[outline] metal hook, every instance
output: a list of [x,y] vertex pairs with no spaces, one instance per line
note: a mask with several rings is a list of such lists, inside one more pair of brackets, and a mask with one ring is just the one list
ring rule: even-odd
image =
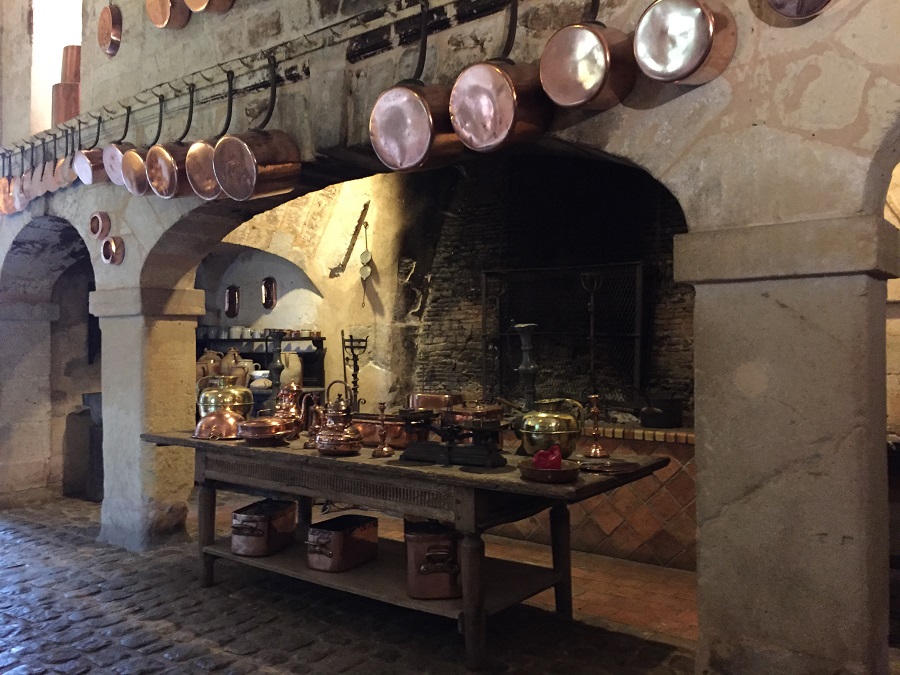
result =
[[518,9],[518,0],[510,0],[509,9],[509,20],[506,39],[503,49],[499,58],[502,59],[508,59],[515,41],[517,25]]
[[181,90],[175,88],[171,82],[167,82],[164,86],[168,86],[176,95],[180,95],[182,92]]
[[230,126],[232,120],[233,110],[234,86],[234,72],[229,70],[226,73],[228,89],[227,92],[227,108],[226,117],[222,132],[219,135],[219,137],[224,136],[227,132]]
[[600,0],[591,0],[590,5],[587,11],[585,18],[586,21],[593,21],[598,19],[600,7]]
[[427,36],[428,14],[429,7],[428,0],[420,0],[421,12],[421,19],[418,61],[412,79],[418,81],[420,80],[424,69],[427,45]]
[[55,134],[51,134],[53,138],[53,158],[54,170],[58,159],[58,135],[54,133]]
[[271,119],[275,106],[277,94],[277,63],[274,54],[267,54],[270,85],[270,93],[268,107],[267,111],[261,123],[255,129],[260,131],[264,129]]
[[30,149],[30,159],[31,173],[33,174],[35,167],[35,153],[34,155],[35,147],[35,141],[29,141]]
[[163,121],[164,97],[161,93],[158,97],[159,112],[158,115],[158,126],[156,135],[153,141],[148,145],[152,146],[157,144],[160,139]]
[[102,123],[102,116],[97,116],[97,132],[95,140],[93,144],[85,149],[88,150],[94,149],[99,143],[100,136]]
[[128,134],[132,109],[132,106],[125,106],[126,114],[124,126],[124,130],[122,136],[117,140],[113,141],[114,144],[119,144],[124,141]]
[[181,136],[176,139],[176,142],[180,143],[186,138],[190,130],[192,124],[194,109],[194,103],[195,85],[192,83],[188,85],[189,102],[189,106],[185,129]]
[[46,139],[41,140],[41,171],[40,180],[44,179],[46,168],[46,163],[47,165],[45,150],[46,152]]

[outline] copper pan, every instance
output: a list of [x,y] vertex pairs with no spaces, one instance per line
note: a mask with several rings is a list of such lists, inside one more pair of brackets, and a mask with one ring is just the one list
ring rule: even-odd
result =
[[122,137],[103,148],[102,155],[102,159],[105,171],[110,181],[116,185],[124,185],[124,179],[122,175],[122,162],[124,154],[129,150],[134,149],[136,145],[123,141],[128,133],[130,122],[131,106],[126,106],[126,115]]
[[98,43],[102,51],[111,58],[117,54],[121,43],[122,35],[122,15],[121,10],[117,5],[109,4],[101,10],[98,25]]
[[94,144],[84,149],[77,151],[73,162],[73,167],[80,180],[86,185],[101,183],[110,181],[103,164],[103,149],[98,147],[102,124],[102,117],[98,117],[97,130],[97,135]]
[[230,10],[234,4],[234,0],[185,0],[186,5],[192,12],[199,13],[205,12],[214,13],[224,13]]
[[65,157],[57,161],[54,173],[54,178],[60,189],[65,188],[70,186],[78,178],[72,166],[72,158]]
[[11,193],[10,192],[10,179],[5,176],[0,177],[0,212],[4,215],[10,215],[15,212]]
[[[150,147],[135,147],[125,152],[122,157],[121,168],[123,184],[132,195],[139,196],[146,194],[149,189],[149,184],[146,171],[145,160]],[[149,145],[154,146],[161,136],[164,106],[164,96],[158,95],[158,123],[156,135]]]
[[234,74],[231,70],[226,72],[228,85],[226,118],[222,132],[218,136],[193,143],[189,148],[185,162],[187,178],[196,195],[206,201],[211,201],[224,196],[215,174],[214,165],[215,146],[219,139],[226,134],[231,123],[233,108],[233,90]]
[[831,0],[768,0],[769,4],[774,11],[781,15],[793,20],[802,20],[810,18],[822,12]]
[[730,10],[719,0],[657,0],[644,11],[638,22],[634,36],[634,52],[637,63],[642,72],[650,78],[661,82],[697,85],[711,81],[725,70],[735,51],[737,38],[736,23]]
[[23,180],[23,176],[18,176],[13,178],[10,190],[13,201],[14,209],[17,212],[25,211],[30,201],[24,190]]
[[146,0],[145,5],[148,16],[153,24],[159,28],[180,29],[187,25],[192,13],[183,0]]
[[542,53],[540,64],[540,78],[544,90],[556,105],[567,108],[578,108],[599,111],[610,109],[621,102],[634,87],[636,66],[630,37],[621,31],[593,21],[566,26],[555,33],[547,42]]
[[189,108],[187,116],[186,126],[182,135],[171,143],[153,145],[148,152],[145,161],[147,176],[150,187],[157,196],[167,199],[189,195],[194,193],[187,178],[185,163],[188,151],[189,145],[183,142],[189,131],[193,120],[195,86],[191,83],[188,87],[189,97]]

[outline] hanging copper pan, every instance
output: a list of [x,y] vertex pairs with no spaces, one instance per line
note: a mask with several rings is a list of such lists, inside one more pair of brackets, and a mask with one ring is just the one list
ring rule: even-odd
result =
[[77,152],[73,161],[73,167],[78,176],[85,185],[107,182],[110,180],[103,165],[103,149],[96,146],[98,146],[102,123],[102,117],[98,117],[97,130],[97,135],[94,144]]
[[565,26],[549,39],[543,50],[540,63],[540,78],[544,90],[553,102],[561,107],[586,109],[600,111],[609,109],[620,103],[630,92],[634,86],[636,71],[631,39],[623,32],[594,21]]
[[427,3],[422,2],[419,57],[413,78],[401,82],[382,93],[376,101],[370,114],[369,133],[373,148],[381,161],[393,171],[409,171],[437,166],[451,162],[461,154],[464,148],[451,123],[449,111],[450,87],[434,84],[426,85],[420,80],[424,67],[427,44]]
[[101,10],[98,25],[98,43],[102,51],[111,58],[117,54],[121,43],[122,35],[122,14],[120,8],[114,4],[109,4]]
[[734,54],[737,38],[736,22],[729,9],[718,0],[657,0],[644,11],[638,22],[634,37],[634,52],[637,63],[643,73],[652,79],[663,82],[695,85],[709,82],[723,72]]
[[159,28],[180,29],[187,25],[192,13],[183,0],[146,0],[145,4],[148,16],[153,24]]
[[234,0],[185,0],[186,4],[191,11],[197,13],[207,12],[212,13],[224,13],[230,10],[234,4]]
[[10,175],[11,167],[11,158],[8,153],[3,153],[0,157],[0,213],[6,215],[10,215],[15,212],[11,190],[11,179]]
[[65,150],[64,155],[61,159],[57,160],[54,172],[54,179],[59,188],[65,188],[70,186],[78,178],[72,166],[72,161],[74,157],[70,157],[70,152],[74,152],[74,141],[70,151],[69,139],[71,130],[67,126],[65,129]]
[[463,144],[473,150],[484,152],[492,151],[511,145],[536,141],[548,127],[553,107],[540,85],[539,67],[529,63],[516,64],[507,59],[515,40],[518,0],[511,0],[509,22],[506,42],[500,58],[472,65],[463,70],[457,78],[450,95],[449,110],[453,127]]
[[124,179],[122,173],[122,163],[124,154],[128,151],[136,147],[134,144],[124,141],[129,129],[131,111],[131,107],[127,105],[123,134],[121,138],[104,147],[102,157],[104,168],[110,181],[116,185],[124,185]]
[[[139,196],[146,194],[149,189],[149,184],[146,171],[145,160],[150,147],[135,147],[123,153],[121,165],[123,184],[132,195]],[[164,105],[164,96],[158,95],[158,124],[155,138],[150,142],[150,146],[156,145],[161,135]]]
[[283,131],[268,131],[264,130],[271,118],[275,106],[277,82],[276,62],[272,54],[268,56],[269,63],[270,95],[267,113],[258,127],[246,133],[224,136],[216,144],[213,165],[216,179],[226,195],[237,201],[242,201],[287,193],[294,189],[301,170],[301,153],[293,139]]
[[768,0],[769,4],[774,11],[781,15],[794,20],[802,20],[810,18],[822,12],[831,0]]
[[220,198],[223,194],[215,175],[214,166],[215,146],[219,139],[226,134],[231,124],[233,110],[234,76],[233,71],[227,71],[227,102],[226,117],[222,132],[215,137],[194,142],[189,148],[185,162],[186,171],[188,180],[196,195],[207,202]]
[[191,83],[188,88],[189,92],[189,107],[185,129],[183,134],[173,142],[153,145],[148,152],[145,158],[145,162],[147,177],[150,187],[157,196],[167,199],[189,195],[194,193],[187,178],[185,164],[189,146],[183,142],[189,131],[193,120],[194,98],[195,87]]

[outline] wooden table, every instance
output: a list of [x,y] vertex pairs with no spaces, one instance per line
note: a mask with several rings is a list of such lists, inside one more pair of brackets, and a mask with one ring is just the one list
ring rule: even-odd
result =
[[[195,481],[199,488],[198,518],[202,585],[212,585],[214,559],[223,558],[402,606],[457,619],[465,638],[467,665],[477,669],[485,660],[485,617],[516,604],[547,588],[554,587],[557,615],[570,621],[572,614],[569,505],[649,475],[669,463],[666,457],[634,457],[642,468],[626,475],[612,476],[582,472],[575,484],[551,485],[525,481],[514,466],[518,458],[509,457],[509,466],[491,469],[401,462],[398,458],[372,459],[367,447],[359,457],[331,458],[302,448],[304,438],[278,448],[250,447],[239,441],[215,441],[192,439],[189,431],[141,435],[142,441],[195,448]],[[406,557],[402,543],[381,540],[377,560],[341,574],[307,569],[305,549],[295,546],[272,556],[257,558],[232,555],[229,538],[215,540],[216,489],[262,496],[299,499],[298,535],[303,541],[311,521],[313,498],[318,497],[394,513],[452,522],[461,534],[460,553],[462,599],[424,600],[409,598],[406,592]],[[531,516],[550,508],[552,568],[485,558],[482,532],[491,527]]]

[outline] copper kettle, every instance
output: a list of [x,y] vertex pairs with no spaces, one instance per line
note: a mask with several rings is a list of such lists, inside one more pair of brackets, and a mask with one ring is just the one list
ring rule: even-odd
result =
[[362,447],[362,434],[352,423],[352,406],[350,402],[351,393],[349,384],[341,380],[335,380],[329,384],[326,390],[326,399],[330,398],[330,388],[336,384],[344,385],[344,395],[339,393],[336,399],[328,403],[325,410],[326,421],[325,425],[316,436],[316,446],[319,452],[324,455],[341,456],[354,455],[359,453]]

